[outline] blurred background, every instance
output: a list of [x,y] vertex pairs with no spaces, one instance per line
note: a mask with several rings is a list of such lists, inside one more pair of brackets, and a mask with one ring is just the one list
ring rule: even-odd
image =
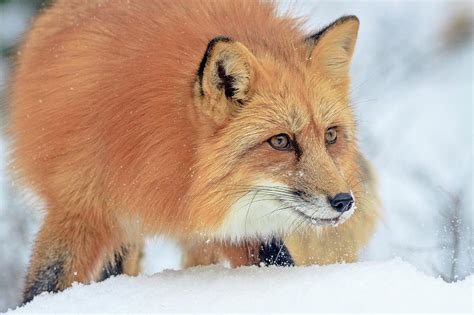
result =
[[[409,262],[428,275],[450,282],[461,280],[473,272],[473,166],[473,13],[473,2],[467,1],[280,1],[281,12],[291,11],[293,15],[309,17],[307,31],[316,30],[345,14],[356,14],[361,22],[358,41],[352,65],[353,86],[352,97],[359,124],[359,141],[362,149],[375,166],[379,179],[379,188],[383,203],[383,218],[372,241],[363,251],[362,260],[384,260],[397,257]],[[32,242],[41,222],[43,206],[33,193],[14,185],[12,177],[8,172],[9,146],[10,139],[6,131],[8,124],[8,84],[17,47],[35,15],[51,2],[38,0],[0,0],[0,311],[18,305]],[[166,268],[179,268],[180,256],[179,248],[169,240],[150,240],[147,245],[143,273],[152,274]]]

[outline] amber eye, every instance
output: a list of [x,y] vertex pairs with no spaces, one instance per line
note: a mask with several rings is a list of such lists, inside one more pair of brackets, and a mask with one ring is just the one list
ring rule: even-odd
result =
[[268,140],[268,142],[274,149],[282,151],[291,150],[292,146],[290,138],[287,134],[280,134],[272,137]]
[[335,127],[331,127],[326,130],[325,138],[326,144],[334,144],[337,140],[337,131]]

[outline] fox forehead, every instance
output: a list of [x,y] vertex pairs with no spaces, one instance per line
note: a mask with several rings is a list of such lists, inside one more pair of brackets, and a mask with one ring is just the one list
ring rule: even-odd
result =
[[331,88],[326,88],[302,81],[298,82],[293,82],[289,84],[282,83],[276,88],[262,88],[253,98],[247,109],[248,115],[254,120],[266,127],[266,129],[297,134],[304,132],[311,126],[316,130],[324,129],[329,127],[338,125],[345,126],[351,126],[352,120],[352,113],[348,101],[347,96]]
[[312,72],[307,66],[304,59],[297,58],[301,60],[284,63],[273,60],[265,60],[261,63],[264,73],[255,90],[255,94],[250,102],[253,103],[252,115],[262,115],[266,121],[288,128],[290,132],[299,133],[310,124],[314,123],[316,127],[320,125],[324,126],[341,123],[352,115],[348,105],[348,93],[346,89],[335,86],[330,79]]

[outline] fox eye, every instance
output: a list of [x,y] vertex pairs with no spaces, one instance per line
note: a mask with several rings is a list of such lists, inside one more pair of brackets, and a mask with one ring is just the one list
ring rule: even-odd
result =
[[292,150],[292,144],[289,135],[285,134],[279,134],[272,137],[268,140],[268,142],[272,147],[273,148],[280,151],[285,151]]
[[337,132],[336,127],[331,127],[326,130],[325,139],[327,145],[336,143],[337,139]]

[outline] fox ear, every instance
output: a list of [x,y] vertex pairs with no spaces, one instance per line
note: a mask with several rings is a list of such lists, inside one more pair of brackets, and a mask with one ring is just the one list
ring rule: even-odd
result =
[[306,38],[305,41],[309,48],[309,55],[308,59],[309,65],[319,73],[327,76],[336,83],[341,82],[345,82],[349,74],[349,68],[357,37],[359,25],[359,19],[355,16],[345,16],[340,18],[320,31]]
[[[242,44],[227,37],[216,37],[210,41],[199,67],[195,89],[195,93],[202,101],[205,111],[214,116],[224,116],[229,114],[235,109],[243,105],[249,96],[254,78],[254,69],[256,65],[256,60],[252,53]],[[213,117],[220,120],[222,117]]]

